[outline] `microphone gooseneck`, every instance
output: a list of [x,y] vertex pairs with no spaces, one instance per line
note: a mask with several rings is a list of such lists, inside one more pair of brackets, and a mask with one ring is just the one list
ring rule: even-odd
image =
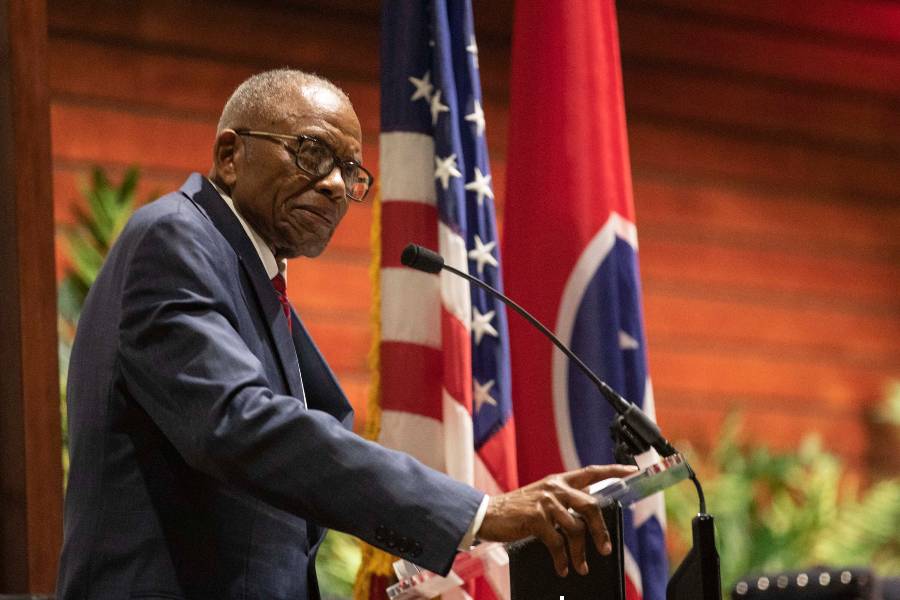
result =
[[[645,452],[652,446],[662,457],[668,458],[679,453],[665,438],[656,423],[637,406],[624,398],[598,377],[591,369],[545,326],[518,304],[493,287],[477,278],[444,263],[444,259],[438,253],[410,243],[403,251],[401,261],[404,265],[431,273],[436,273],[446,270],[469,281],[512,308],[542,333],[589,378],[618,414],[610,428],[615,442],[617,459],[621,448],[630,455]],[[696,490],[699,502],[699,512],[692,521],[693,532],[693,547],[670,581],[668,587],[679,598],[695,597],[696,581],[702,581],[703,598],[714,599],[721,597],[721,580],[719,558],[715,543],[713,517],[708,514],[703,489],[696,474],[688,463],[683,461]]]
[[483,281],[467,273],[445,264],[444,259],[436,252],[415,244],[408,244],[401,254],[401,264],[430,273],[437,273],[443,269],[469,281],[512,308],[543,334],[573,362],[592,382],[620,416],[621,420],[630,433],[644,443],[645,449],[651,446],[664,458],[677,453],[675,449],[663,436],[658,426],[638,407],[621,396],[599,377],[549,329],[513,300]]

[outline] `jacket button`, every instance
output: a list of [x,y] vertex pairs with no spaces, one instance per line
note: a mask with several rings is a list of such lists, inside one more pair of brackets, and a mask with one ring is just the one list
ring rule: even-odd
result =
[[387,537],[387,528],[382,525],[376,526],[375,537],[377,541],[384,542]]

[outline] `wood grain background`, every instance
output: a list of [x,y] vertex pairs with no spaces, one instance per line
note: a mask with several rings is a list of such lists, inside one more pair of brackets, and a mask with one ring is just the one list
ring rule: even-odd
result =
[[[670,437],[709,446],[728,412],[743,411],[749,436],[777,447],[793,446],[805,432],[816,431],[857,470],[872,450],[863,415],[882,398],[884,384],[900,369],[900,5],[860,0],[759,0],[629,0],[618,5],[623,68],[651,370],[661,424]],[[379,102],[379,12],[378,1],[322,0],[299,2],[50,0],[50,75],[56,221],[67,222],[89,168],[98,163],[117,175],[134,163],[142,168],[141,197],[177,188],[190,171],[208,172],[215,125],[222,104],[239,81],[262,69],[288,65],[315,71],[339,82],[353,99],[364,127],[366,163],[377,173]],[[365,357],[370,343],[369,206],[353,206],[328,251],[319,259],[294,261],[289,270],[289,293],[362,416],[369,381]],[[511,0],[480,1],[475,8],[493,177],[501,220],[505,181]]]

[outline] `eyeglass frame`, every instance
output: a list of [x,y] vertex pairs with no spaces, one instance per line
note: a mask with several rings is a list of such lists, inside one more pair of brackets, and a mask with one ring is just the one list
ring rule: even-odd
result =
[[[294,158],[294,162],[297,168],[317,181],[325,178],[329,174],[321,175],[311,172],[302,166],[299,161],[299,146],[306,140],[320,144],[331,153],[334,165],[329,173],[336,167],[341,168],[341,176],[343,182],[343,165],[355,166],[366,174],[370,180],[366,191],[361,198],[354,198],[349,193],[345,181],[345,196],[355,202],[362,203],[375,182],[374,176],[359,162],[352,160],[342,160],[330,145],[316,137],[303,134],[289,135],[242,128],[233,129],[236,134],[265,139],[281,143]],[[298,143],[298,150],[293,148],[282,140],[290,140]]]

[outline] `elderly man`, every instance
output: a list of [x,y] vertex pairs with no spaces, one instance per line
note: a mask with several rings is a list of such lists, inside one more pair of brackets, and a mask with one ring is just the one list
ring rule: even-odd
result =
[[595,467],[550,478],[509,494],[490,497],[427,468],[410,457],[366,441],[350,432],[352,412],[334,377],[283,294],[285,259],[321,254],[352,201],[364,199],[372,178],[362,166],[361,128],[347,96],[329,81],[299,71],[277,70],[250,77],[229,98],[219,122],[209,178],[193,174],[180,190],[139,209],[121,234],[85,303],[71,360],[68,392],[71,456],[59,598],[318,598],[313,558],[326,526],[342,530],[433,570],[447,572],[457,549],[466,547],[473,538],[506,541],[536,534],[548,545],[561,575],[566,572],[566,538],[577,570],[584,571],[585,523],[568,512],[570,507],[582,515],[597,547],[608,552],[606,531],[595,503],[579,489],[597,479],[628,473],[625,467]]

